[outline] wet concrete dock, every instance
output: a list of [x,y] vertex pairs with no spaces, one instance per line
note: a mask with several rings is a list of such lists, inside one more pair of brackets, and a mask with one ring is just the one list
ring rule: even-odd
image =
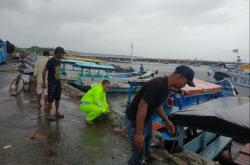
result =
[[[17,165],[26,164],[24,165],[33,164],[41,165],[48,164],[59,165],[78,164],[91,165],[96,164],[100,165],[117,164],[126,164],[129,152],[129,145],[126,138],[113,132],[109,122],[100,122],[92,126],[86,126],[84,120],[84,114],[79,111],[79,104],[63,94],[60,109],[65,116],[65,118],[54,122],[49,122],[44,119],[44,109],[39,110],[35,108],[35,95],[28,92],[24,92],[15,97],[9,95],[8,90],[8,83],[18,74],[14,72],[0,72],[0,91],[1,95],[0,100],[0,151],[0,164],[12,165],[19,164]],[[7,150],[3,148],[7,146]]]
[[[130,152],[130,145],[126,137],[116,132],[112,125],[111,121],[99,121],[94,125],[90,126],[85,124],[84,115],[79,109],[79,102],[67,96],[63,92],[60,107],[60,112],[64,114],[66,118],[53,122],[49,122],[45,120],[43,107],[39,110],[35,107],[36,99],[35,94],[31,92],[24,92],[14,97],[9,95],[8,90],[8,85],[17,75],[16,69],[18,64],[8,63],[0,66],[0,152],[0,165],[56,165],[126,165]],[[204,160],[199,156],[188,153],[184,153],[177,155],[172,155],[164,151],[164,155],[162,161],[155,161],[150,165],[157,165],[172,164],[176,165],[195,164],[216,164],[215,162]]]

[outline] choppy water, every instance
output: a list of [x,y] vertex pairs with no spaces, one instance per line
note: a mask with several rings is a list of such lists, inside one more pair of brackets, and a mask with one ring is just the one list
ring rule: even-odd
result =
[[[125,67],[132,67],[137,71],[139,71],[140,65],[141,64],[143,64],[145,70],[151,70],[153,71],[158,70],[160,76],[161,75],[162,76],[171,74],[178,65],[179,64],[172,64],[152,63],[145,63],[147,62],[142,63],[135,62],[133,63],[125,63],[119,64],[120,66]],[[115,93],[113,94],[109,94],[108,97],[110,104],[111,109],[120,111],[124,111],[126,107],[127,101],[127,94]],[[208,66],[190,66],[195,72],[195,77],[203,80],[207,80],[207,72],[212,72],[209,68]],[[239,96],[250,96],[250,92],[249,89],[239,86],[235,86],[239,93]]]

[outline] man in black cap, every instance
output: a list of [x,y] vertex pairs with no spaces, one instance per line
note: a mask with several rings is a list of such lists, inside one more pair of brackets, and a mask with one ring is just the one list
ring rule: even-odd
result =
[[[62,47],[57,47],[55,50],[54,57],[48,60],[48,61],[43,71],[43,86],[45,89],[46,85],[46,81],[45,79],[47,70],[48,72],[47,80],[48,88],[48,106],[46,110],[47,110],[47,119],[50,121],[54,121],[58,118],[64,118],[64,115],[60,114],[59,111],[59,107],[61,94],[61,90],[60,73],[60,59],[64,57],[62,56],[66,53]],[[50,111],[52,107],[52,103],[54,102],[55,99],[55,105],[56,111],[55,115],[51,115]]]
[[167,99],[169,91],[172,88],[179,89],[183,88],[187,84],[193,87],[194,85],[193,81],[194,75],[194,71],[188,66],[183,65],[177,67],[171,75],[167,77],[158,77],[147,82],[141,89],[134,98],[131,103],[126,110],[126,124],[128,131],[128,136],[131,143],[132,150],[132,154],[128,162],[129,165],[140,165],[144,157],[146,162],[152,159],[150,149],[152,134],[152,121],[151,117],[154,112],[158,113],[161,118],[166,122],[169,134],[175,134],[175,128],[171,121],[169,120],[162,107],[162,103]]

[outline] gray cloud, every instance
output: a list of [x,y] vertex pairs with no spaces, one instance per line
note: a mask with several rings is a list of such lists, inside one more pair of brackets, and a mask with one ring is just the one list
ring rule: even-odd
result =
[[168,0],[118,0],[107,0],[103,1],[97,0],[76,0],[72,1],[60,0],[0,0],[0,20],[5,23],[0,24],[0,38],[14,42],[18,46],[28,47],[33,45],[48,46],[53,47],[61,45],[68,49],[89,52],[109,53],[118,54],[129,54],[130,50],[130,42],[134,43],[134,51],[136,56],[167,58],[175,58],[219,60],[234,60],[231,50],[239,46],[242,58],[249,59],[249,0],[239,0],[191,0],[187,1],[179,0],[172,1]]

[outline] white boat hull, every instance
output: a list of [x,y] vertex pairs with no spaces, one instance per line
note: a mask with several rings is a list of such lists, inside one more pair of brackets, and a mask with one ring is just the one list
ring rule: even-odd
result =
[[231,70],[223,68],[212,68],[212,69],[214,73],[216,72],[220,72],[228,75],[232,83],[237,85],[245,87],[250,88],[250,73],[248,73],[236,70]]

